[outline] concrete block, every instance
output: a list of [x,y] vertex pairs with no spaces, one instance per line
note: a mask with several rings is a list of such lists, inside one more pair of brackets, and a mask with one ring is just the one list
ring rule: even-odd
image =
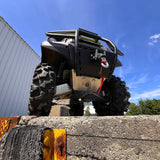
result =
[[69,116],[69,107],[68,107],[61,105],[54,105],[56,106],[52,106],[49,116]]
[[21,121],[21,125],[26,125],[25,123],[27,120],[27,125],[40,125],[52,128],[63,129],[67,129],[67,160],[95,160],[93,159],[101,160],[134,160],[160,160],[160,116],[144,116],[122,116],[94,117],[84,117],[86,116],[78,117],[39,117],[25,120]]

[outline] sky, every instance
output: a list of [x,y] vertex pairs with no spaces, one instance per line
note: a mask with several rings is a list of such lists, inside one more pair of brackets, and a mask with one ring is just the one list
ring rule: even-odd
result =
[[91,31],[111,40],[116,44],[117,48],[123,52],[124,56],[119,58],[124,66],[116,68],[114,74],[120,77],[124,82],[125,80],[131,94],[130,102],[137,103],[139,99],[147,99],[160,98],[160,25],[160,0],[81,0],[13,0],[0,0],[0,14],[19,35],[41,56],[41,51],[40,44],[47,38],[45,33],[49,31],[60,30],[65,30],[81,28]]

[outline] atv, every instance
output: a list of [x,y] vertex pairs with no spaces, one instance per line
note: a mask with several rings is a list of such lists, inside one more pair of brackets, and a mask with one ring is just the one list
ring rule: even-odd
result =
[[47,32],[46,35],[49,37],[41,44],[42,56],[41,63],[36,67],[33,78],[33,82],[31,86],[29,102],[28,109],[28,114],[31,115],[47,116],[49,114],[50,110],[53,105],[53,99],[58,99],[67,97],[70,98],[70,108],[69,112],[71,116],[82,116],[84,111],[84,102],[92,102],[96,112],[98,116],[117,115],[122,115],[128,110],[130,94],[126,86],[124,81],[117,77],[113,76],[114,68],[122,66],[122,65],[118,58],[118,55],[123,56],[124,54],[119,50],[117,48],[113,42],[108,39],[99,36],[99,35],[80,28],[76,30],[56,31]]

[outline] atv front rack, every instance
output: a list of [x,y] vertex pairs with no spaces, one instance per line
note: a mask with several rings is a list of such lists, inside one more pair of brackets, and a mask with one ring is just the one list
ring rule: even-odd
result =
[[[100,47],[97,47],[101,45],[100,40],[106,43],[109,48],[112,52],[113,54],[117,54],[121,56],[125,55],[120,51],[119,51],[115,45],[111,40],[101,37],[97,34],[80,28],[76,30],[69,30],[59,31],[55,31],[47,32],[46,35],[50,37],[52,37],[56,39],[71,38],[75,39],[75,52],[77,55],[78,51],[78,47],[81,46],[93,48],[98,48]],[[76,55],[75,57],[77,57]]]

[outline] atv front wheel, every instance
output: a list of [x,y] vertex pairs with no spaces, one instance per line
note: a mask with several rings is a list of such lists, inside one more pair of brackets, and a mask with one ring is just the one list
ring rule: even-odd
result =
[[28,114],[30,115],[34,115],[45,116],[49,115],[52,103],[52,98],[55,92],[56,80],[56,76],[53,70],[53,67],[46,63],[40,63],[36,68],[33,78],[33,82],[31,86],[29,102],[28,109]]
[[122,80],[118,77],[112,76],[111,80],[109,82],[105,81],[102,88],[102,92],[104,92],[108,102],[106,103],[93,102],[93,104],[95,108],[97,115],[101,116],[114,115],[124,115],[124,112],[127,112],[128,108],[130,103],[129,104],[130,93],[128,92],[128,88],[126,86],[124,81],[120,81]]

